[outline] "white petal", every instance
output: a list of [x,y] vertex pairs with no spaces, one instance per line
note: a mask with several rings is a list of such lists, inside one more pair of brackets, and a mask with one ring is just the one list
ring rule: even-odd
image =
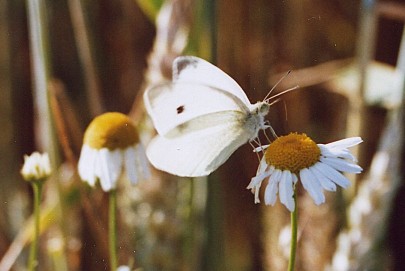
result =
[[116,188],[116,184],[119,177],[122,171],[123,160],[123,156],[122,151],[118,149],[111,151],[106,148],[99,149],[100,164],[99,162],[99,173],[100,173],[99,177],[102,188],[106,192]]
[[279,192],[280,202],[283,203],[288,209],[287,202],[287,194],[286,183],[283,179],[284,176],[283,172],[285,171],[282,171],[279,180]]
[[271,178],[269,178],[269,181],[266,187],[264,196],[265,202],[266,205],[270,205],[274,206],[275,203],[277,198],[278,188],[279,179]]
[[292,180],[294,185],[297,183],[298,179],[298,178],[296,174],[292,174]]
[[266,178],[271,175],[271,171],[269,170],[270,171],[263,172],[258,175],[257,175],[251,179],[251,181],[247,187],[247,189],[251,189],[258,185]]
[[268,166],[266,162],[265,157],[263,156],[260,161],[259,166],[257,172],[257,174],[255,175],[257,175],[266,171],[268,167]]
[[128,147],[125,151],[124,157],[125,169],[126,173],[128,178],[132,184],[136,184],[139,180],[138,175],[136,163],[136,152],[135,147]]
[[282,172],[281,170],[275,169],[272,175],[270,175],[269,182],[274,182],[279,183],[281,178]]
[[352,138],[348,138],[340,140],[326,144],[325,145],[330,148],[336,148],[343,149],[352,147],[359,144],[363,142],[364,141],[360,138],[362,137],[350,137]]
[[335,169],[342,172],[355,173],[360,173],[362,172],[362,168],[359,166],[342,159],[333,157],[321,157],[320,160],[322,162],[329,165],[330,166]]
[[280,200],[287,208],[292,213],[295,209],[295,207],[293,195],[293,178],[291,172],[287,170],[286,170],[282,172],[282,173],[279,185],[280,196]]
[[344,188],[346,188],[351,184],[350,181],[339,172],[333,168],[328,165],[324,163],[317,163],[317,167],[322,174],[340,186]]
[[82,180],[88,183],[89,185],[94,186],[97,179],[96,170],[98,158],[97,159],[98,151],[90,147],[85,144],[82,148],[78,164],[78,171],[80,176]]
[[349,150],[345,149],[340,149],[328,148],[327,146],[320,144],[318,144],[319,149],[320,147],[321,152],[321,156],[327,157],[331,157],[338,158],[347,159],[351,161],[357,162],[357,160]]
[[259,184],[250,190],[253,192],[254,192],[254,202],[255,204],[260,203],[259,192],[260,192],[260,188],[262,183],[259,183]]
[[304,187],[313,199],[316,205],[319,205],[325,202],[325,197],[322,191],[322,187],[317,178],[313,175],[309,169],[305,168],[300,171],[300,178],[302,183]]
[[262,183],[266,178],[272,174],[272,169],[270,168],[269,170],[260,174],[260,176],[257,176],[253,177],[250,183],[247,188],[247,189],[251,189],[252,192],[254,192],[254,196],[255,198],[254,202],[256,203],[260,203],[259,195],[259,191]]
[[322,173],[318,167],[319,167],[320,162],[318,162],[310,168],[310,170],[315,176],[318,180],[322,187],[326,190],[330,191],[335,192],[337,188],[335,183]]
[[25,180],[41,180],[45,179],[50,176],[51,172],[50,160],[49,159],[48,153],[44,153],[42,154],[38,152],[34,152],[30,155],[24,155],[24,163],[21,172]]
[[259,152],[263,151],[269,147],[271,145],[267,144],[269,145],[262,145],[258,147],[254,148],[253,152]]
[[146,180],[151,178],[151,174],[149,165],[145,150],[143,145],[142,144],[138,144],[136,148],[139,159],[140,166],[143,174],[143,179],[147,179]]

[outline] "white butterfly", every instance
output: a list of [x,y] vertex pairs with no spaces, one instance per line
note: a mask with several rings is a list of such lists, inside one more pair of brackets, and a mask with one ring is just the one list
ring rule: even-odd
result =
[[151,117],[158,134],[150,143],[147,148],[147,156],[152,164],[158,169],[175,175],[193,177],[208,175],[225,162],[235,150],[248,141],[254,141],[258,136],[259,131],[271,127],[263,120],[269,111],[270,106],[268,99],[252,104],[240,86],[231,77],[215,66],[205,60],[191,56],[183,56],[175,59],[173,63],[173,83],[159,85],[147,90],[144,94],[144,100],[147,111]]

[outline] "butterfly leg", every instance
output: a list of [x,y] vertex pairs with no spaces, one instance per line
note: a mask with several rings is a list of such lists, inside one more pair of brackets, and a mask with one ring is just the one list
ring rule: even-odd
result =
[[260,164],[260,160],[261,160],[259,155],[258,152],[259,151],[256,151],[258,147],[255,147],[253,143],[252,142],[252,141],[259,145],[260,146],[262,145],[258,142],[254,140],[250,141],[249,139],[249,143],[252,147],[254,152],[255,152],[259,162]]
[[270,143],[272,142],[266,132],[266,129],[269,129],[273,137],[276,139],[278,138],[278,136],[275,131],[272,127],[268,121],[267,120],[263,128],[263,132],[266,138],[269,142]]
[[267,136],[266,129],[269,128],[272,130],[273,137],[274,135],[274,131],[270,125],[265,129],[264,128],[263,133],[269,143],[271,143],[272,142],[268,135]]

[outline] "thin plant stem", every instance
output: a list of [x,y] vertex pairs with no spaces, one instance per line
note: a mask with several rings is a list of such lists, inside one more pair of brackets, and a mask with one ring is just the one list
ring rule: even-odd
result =
[[38,180],[40,181],[34,181],[32,185],[33,186],[34,198],[34,234],[32,243],[30,249],[29,259],[28,266],[30,271],[36,270],[36,268],[38,265],[38,242],[40,230],[40,203],[42,191],[42,180]]
[[[47,15],[50,9],[50,1],[42,0],[26,0],[27,16],[29,34],[32,77],[33,85],[33,91],[34,107],[38,117],[35,120],[35,126],[37,127],[38,135],[36,138],[36,142],[40,149],[46,150],[49,154],[52,170],[55,171],[60,162],[59,148],[58,141],[55,131],[55,125],[50,102],[50,95],[48,85],[52,73],[51,68],[51,52],[49,44],[49,32]],[[62,222],[59,218],[63,218],[66,210],[65,202],[62,198],[64,193],[61,186],[61,182],[52,182],[50,185],[50,191],[57,190],[58,204],[58,225],[61,229],[64,242],[67,238],[67,224]],[[66,252],[64,247],[64,251],[63,260],[59,263],[65,267],[58,270],[62,271],[67,270],[68,264],[66,258]]]
[[291,240],[290,253],[290,257],[288,267],[288,271],[292,271],[294,270],[296,254],[297,244],[297,239],[298,219],[298,218],[297,197],[294,187],[294,206],[295,206],[294,210],[291,214]]
[[109,246],[110,262],[111,270],[114,271],[116,270],[118,265],[117,262],[117,257],[116,244],[117,240],[116,235],[116,213],[117,203],[116,190],[114,189],[109,192]]

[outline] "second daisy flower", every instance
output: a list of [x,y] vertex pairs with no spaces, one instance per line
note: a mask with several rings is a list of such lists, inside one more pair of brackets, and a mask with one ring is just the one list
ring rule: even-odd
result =
[[102,188],[106,192],[116,188],[117,181],[125,169],[127,178],[135,185],[141,179],[148,179],[150,174],[146,156],[142,145],[139,140],[137,129],[128,116],[117,112],[109,112],[96,117],[90,124],[86,130],[84,137],[84,141],[78,165],[78,170],[80,175],[83,180],[93,187],[98,179]]

